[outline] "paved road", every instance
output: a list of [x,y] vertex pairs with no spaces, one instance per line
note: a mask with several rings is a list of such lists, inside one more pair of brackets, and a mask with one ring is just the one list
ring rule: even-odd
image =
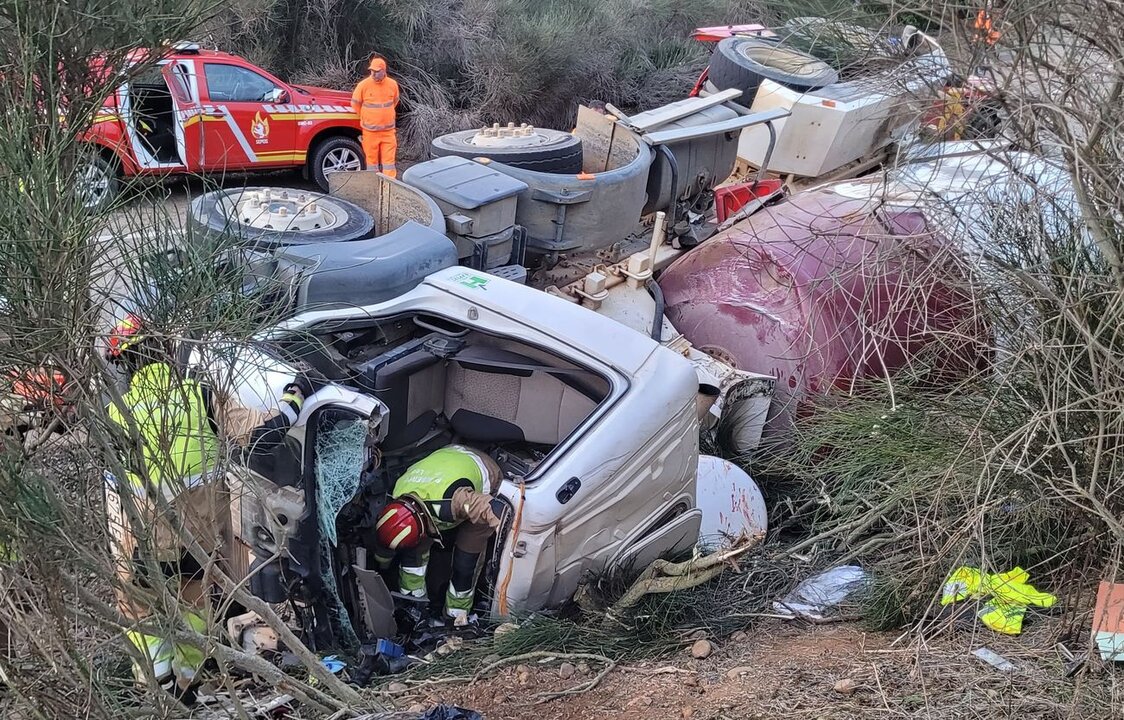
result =
[[[182,222],[191,199],[203,193],[208,185],[198,178],[177,178],[159,182],[145,181],[125,190],[126,204],[111,218],[117,227],[130,229],[148,227],[168,219]],[[272,173],[247,175],[243,174],[232,174],[219,179],[208,178],[209,187],[232,188],[246,186],[267,186],[290,187],[308,190],[318,190],[313,182],[304,178],[299,171],[280,171]]]

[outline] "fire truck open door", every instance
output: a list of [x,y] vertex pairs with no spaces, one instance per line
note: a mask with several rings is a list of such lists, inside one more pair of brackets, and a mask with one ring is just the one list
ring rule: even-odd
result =
[[203,110],[199,99],[198,80],[196,72],[196,63],[192,60],[177,59],[166,64],[163,70],[172,98],[175,116],[174,129],[178,156],[188,171],[201,171],[203,124]]

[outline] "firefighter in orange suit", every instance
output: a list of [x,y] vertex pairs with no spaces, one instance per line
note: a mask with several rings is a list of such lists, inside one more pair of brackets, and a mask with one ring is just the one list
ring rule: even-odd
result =
[[386,61],[376,56],[371,59],[369,66],[369,75],[357,84],[351,102],[352,109],[359,115],[362,132],[362,142],[368,169],[379,171],[392,178],[396,177],[396,157],[397,143],[395,125],[399,94],[398,83],[387,75]]

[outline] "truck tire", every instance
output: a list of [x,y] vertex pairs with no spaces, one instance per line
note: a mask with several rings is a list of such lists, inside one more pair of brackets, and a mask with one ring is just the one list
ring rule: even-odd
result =
[[187,217],[188,232],[191,237],[234,237],[239,244],[265,248],[326,242],[343,242],[369,237],[374,227],[374,220],[371,214],[351,202],[312,191],[281,188],[250,187],[218,190],[199,196],[191,202]]
[[85,209],[92,214],[103,212],[116,200],[121,188],[121,184],[117,164],[96,151],[91,151],[76,168],[74,186]]
[[838,72],[819,59],[770,40],[744,37],[730,37],[720,42],[711,57],[709,64],[708,79],[720,89],[742,89],[741,105],[751,106],[762,79],[768,79],[797,91],[812,90],[838,82]]
[[479,130],[460,131],[436,137],[431,142],[430,157],[457,156],[467,158],[485,157],[512,166],[534,171],[562,174],[575,174],[582,171],[583,154],[581,139],[571,134],[557,130],[523,126],[496,127]]
[[345,136],[332,136],[322,140],[316,144],[308,160],[308,175],[324,193],[329,191],[327,175],[333,172],[350,171],[357,171],[365,169],[365,156],[361,144],[353,138]]

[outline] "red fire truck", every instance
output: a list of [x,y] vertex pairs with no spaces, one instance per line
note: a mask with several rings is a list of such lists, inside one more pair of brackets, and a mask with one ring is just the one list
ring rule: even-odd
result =
[[119,191],[123,178],[196,173],[209,174],[300,168],[323,189],[327,189],[326,174],[336,171],[361,169],[364,165],[358,117],[350,108],[350,92],[289,84],[240,57],[182,42],[163,55],[155,65],[130,77],[106,99],[82,138],[95,149],[79,174],[83,196],[88,208],[105,207]]

